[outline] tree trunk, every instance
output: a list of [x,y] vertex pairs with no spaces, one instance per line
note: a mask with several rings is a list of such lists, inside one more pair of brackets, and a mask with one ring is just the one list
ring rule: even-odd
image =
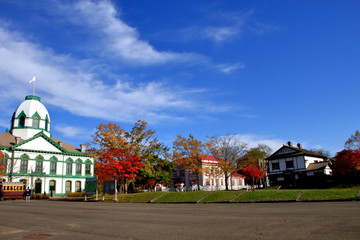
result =
[[228,191],[229,190],[228,185],[228,179],[229,177],[226,173],[225,175],[225,190]]
[[200,176],[199,175],[201,174],[197,173],[197,187],[199,192],[200,190]]

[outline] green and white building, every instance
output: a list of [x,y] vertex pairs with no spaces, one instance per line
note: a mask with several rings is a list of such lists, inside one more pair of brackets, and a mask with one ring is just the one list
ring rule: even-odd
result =
[[0,134],[0,149],[3,153],[4,157],[0,159],[0,165],[4,166],[1,177],[2,181],[23,182],[37,193],[42,193],[65,194],[68,192],[84,191],[86,178],[93,177],[94,171],[94,160],[85,154],[85,145],[80,145],[79,148],[52,137],[50,130],[51,121],[49,113],[41,101],[40,97],[31,95],[26,97],[16,110],[12,117],[10,130]]

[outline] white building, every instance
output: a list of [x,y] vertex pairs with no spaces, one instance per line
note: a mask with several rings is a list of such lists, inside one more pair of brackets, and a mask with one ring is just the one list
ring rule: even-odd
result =
[[294,187],[303,186],[312,187],[309,185],[315,186],[326,183],[326,176],[332,175],[330,167],[331,162],[329,158],[316,152],[310,151],[302,148],[300,144],[297,144],[297,147],[292,146],[288,141],[288,145],[284,145],[270,156],[266,159],[268,163],[268,175],[271,185],[278,185]]
[[[200,181],[200,190],[208,191],[221,190],[226,190],[225,180],[225,176],[224,174],[218,165],[218,161],[215,157],[208,155],[202,155],[202,173],[199,177]],[[197,177],[195,173],[191,173],[187,170],[182,169],[176,166],[176,170],[173,174],[173,179],[177,190],[184,188],[184,191],[198,190],[197,183]],[[245,177],[237,173],[233,173],[227,180],[229,190],[238,190],[246,188],[245,181]]]
[[84,191],[86,178],[93,177],[94,171],[94,160],[85,154],[85,146],[82,145],[78,148],[67,143],[61,141],[52,137],[50,130],[50,116],[46,108],[41,102],[40,97],[34,96],[27,96],[14,113],[11,122],[11,130],[0,134],[0,148],[5,156],[0,161],[4,168],[4,176],[1,177],[3,181],[22,181],[37,193],[42,193],[65,194],[68,192]]

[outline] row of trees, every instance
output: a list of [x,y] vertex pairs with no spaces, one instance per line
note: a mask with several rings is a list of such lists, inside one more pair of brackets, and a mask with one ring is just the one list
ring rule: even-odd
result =
[[225,188],[229,190],[228,179],[231,175],[240,171],[250,179],[254,184],[256,179],[262,178],[266,171],[266,164],[264,160],[272,151],[267,145],[260,145],[256,148],[248,150],[247,145],[236,138],[232,135],[217,137],[208,137],[205,142],[198,140],[191,133],[187,138],[179,135],[173,143],[173,149],[172,151],[163,143],[159,141],[155,135],[155,131],[148,128],[148,123],[144,121],[138,120],[129,132],[114,123],[101,124],[97,127],[91,143],[89,151],[96,160],[95,173],[101,181],[117,180],[120,184],[120,192],[127,193],[130,188],[151,188],[155,187],[157,183],[170,183],[172,179],[172,172],[174,169],[174,164],[196,175],[198,187],[200,190],[200,175],[210,169],[203,169],[202,159],[206,155],[212,155],[217,161],[217,168],[225,178]]

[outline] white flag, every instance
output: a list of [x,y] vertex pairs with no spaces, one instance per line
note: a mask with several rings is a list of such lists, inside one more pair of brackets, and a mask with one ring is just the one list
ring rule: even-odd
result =
[[36,81],[36,77],[35,76],[28,82],[31,83],[35,81]]

